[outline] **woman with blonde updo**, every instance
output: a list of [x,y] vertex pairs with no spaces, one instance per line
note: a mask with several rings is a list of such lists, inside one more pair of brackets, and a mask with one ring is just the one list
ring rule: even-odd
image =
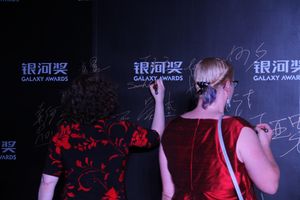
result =
[[194,76],[195,86],[198,98],[197,106],[192,110],[172,120],[167,126],[162,137],[162,144],[160,150],[160,162],[163,187],[163,200],[202,200],[211,199],[230,200],[237,199],[237,194],[226,164],[219,141],[218,130],[218,120],[222,118],[222,123],[221,128],[225,146],[235,176],[243,198],[247,200],[251,200],[256,199],[253,188],[253,183],[262,191],[269,194],[274,194],[278,188],[280,173],[278,166],[273,157],[270,147],[272,136],[272,130],[268,124],[259,124],[254,129],[247,121],[239,117],[233,116],[224,116],[224,111],[226,104],[230,104],[230,101],[237,83],[234,79],[234,74],[232,66],[225,60],[217,58],[205,58],[196,64],[194,72]]

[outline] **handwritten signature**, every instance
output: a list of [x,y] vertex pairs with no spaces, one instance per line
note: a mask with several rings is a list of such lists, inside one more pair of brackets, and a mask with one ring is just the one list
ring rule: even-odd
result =
[[246,102],[246,107],[247,109],[251,110],[252,102],[251,104],[251,99],[252,95],[256,92],[252,89],[249,89],[247,93],[241,94],[237,93],[233,95],[232,101],[235,106],[234,107],[234,115],[239,116],[241,116],[243,112],[243,104],[245,104],[244,102]]
[[[293,143],[292,147],[290,147],[281,154],[280,157],[284,157],[288,155],[290,153],[294,151],[295,151],[300,154],[300,114],[297,114],[293,115],[278,119],[271,121],[267,122],[272,126],[273,132],[272,140],[285,140],[289,143]],[[250,119],[252,120],[256,118],[260,118],[259,119],[258,123],[262,123],[263,119],[262,119],[266,114],[265,112],[251,118]],[[296,131],[292,133],[291,129],[296,129]]]
[[35,114],[36,118],[36,119],[33,124],[34,127],[36,127],[36,137],[34,143],[34,145],[39,146],[45,145],[49,143],[49,139],[56,133],[52,130],[51,131],[51,126],[55,125],[57,124],[54,124],[56,120],[59,116],[58,111],[59,106],[46,106],[44,102],[42,102],[38,107],[38,109]]
[[234,45],[231,50],[226,59],[230,61],[240,61],[238,60],[244,61],[243,64],[245,66],[249,64],[251,57],[255,56],[254,57],[254,59],[246,70],[247,71],[252,67],[255,61],[259,61],[260,60],[267,54],[267,50],[266,49],[262,49],[264,44],[264,42],[263,42],[255,49],[254,53],[249,49],[239,46]]
[[[148,98],[146,98],[144,103],[144,107],[140,113],[138,114],[137,119],[138,121],[143,120],[152,120],[154,115],[155,103],[153,98],[152,96]],[[168,95],[168,99],[164,102],[165,110],[165,116],[166,118],[175,116],[176,114],[176,110],[173,105],[174,101],[172,100],[171,99],[171,94],[169,91]]]

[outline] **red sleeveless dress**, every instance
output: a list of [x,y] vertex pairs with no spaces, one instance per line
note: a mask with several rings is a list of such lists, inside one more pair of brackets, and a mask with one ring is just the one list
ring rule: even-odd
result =
[[[177,200],[234,200],[238,199],[222,153],[218,138],[217,124],[218,120],[212,119],[189,119],[178,117],[171,121],[166,128],[162,138],[162,144],[168,162],[168,166],[175,188],[175,192],[172,199]],[[236,152],[236,143],[242,128],[251,126],[248,122],[238,117],[231,117],[229,118],[224,118],[222,122],[222,128],[224,141],[229,158],[234,171],[242,193],[245,200],[254,200],[256,199],[252,182],[246,170],[245,165],[238,160]]]

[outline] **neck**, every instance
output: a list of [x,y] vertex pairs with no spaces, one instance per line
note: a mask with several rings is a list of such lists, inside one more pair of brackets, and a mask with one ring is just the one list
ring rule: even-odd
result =
[[209,105],[206,109],[202,108],[202,102],[200,105],[199,103],[195,109],[195,111],[201,113],[205,113],[206,115],[210,115],[217,116],[224,115],[224,110],[223,108],[219,108],[219,107],[213,104]]
[[224,107],[221,107],[214,103],[210,105],[205,109],[202,108],[202,101],[199,101],[196,107],[191,111],[187,113],[187,117],[196,118],[210,118],[217,119],[221,116],[224,115]]

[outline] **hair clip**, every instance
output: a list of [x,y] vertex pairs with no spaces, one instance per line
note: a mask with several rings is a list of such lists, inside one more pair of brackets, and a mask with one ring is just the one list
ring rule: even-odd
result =
[[201,95],[202,94],[206,91],[208,86],[209,86],[210,83],[208,82],[203,81],[199,82],[196,82],[197,86],[198,84],[199,90],[196,92],[199,93]]

